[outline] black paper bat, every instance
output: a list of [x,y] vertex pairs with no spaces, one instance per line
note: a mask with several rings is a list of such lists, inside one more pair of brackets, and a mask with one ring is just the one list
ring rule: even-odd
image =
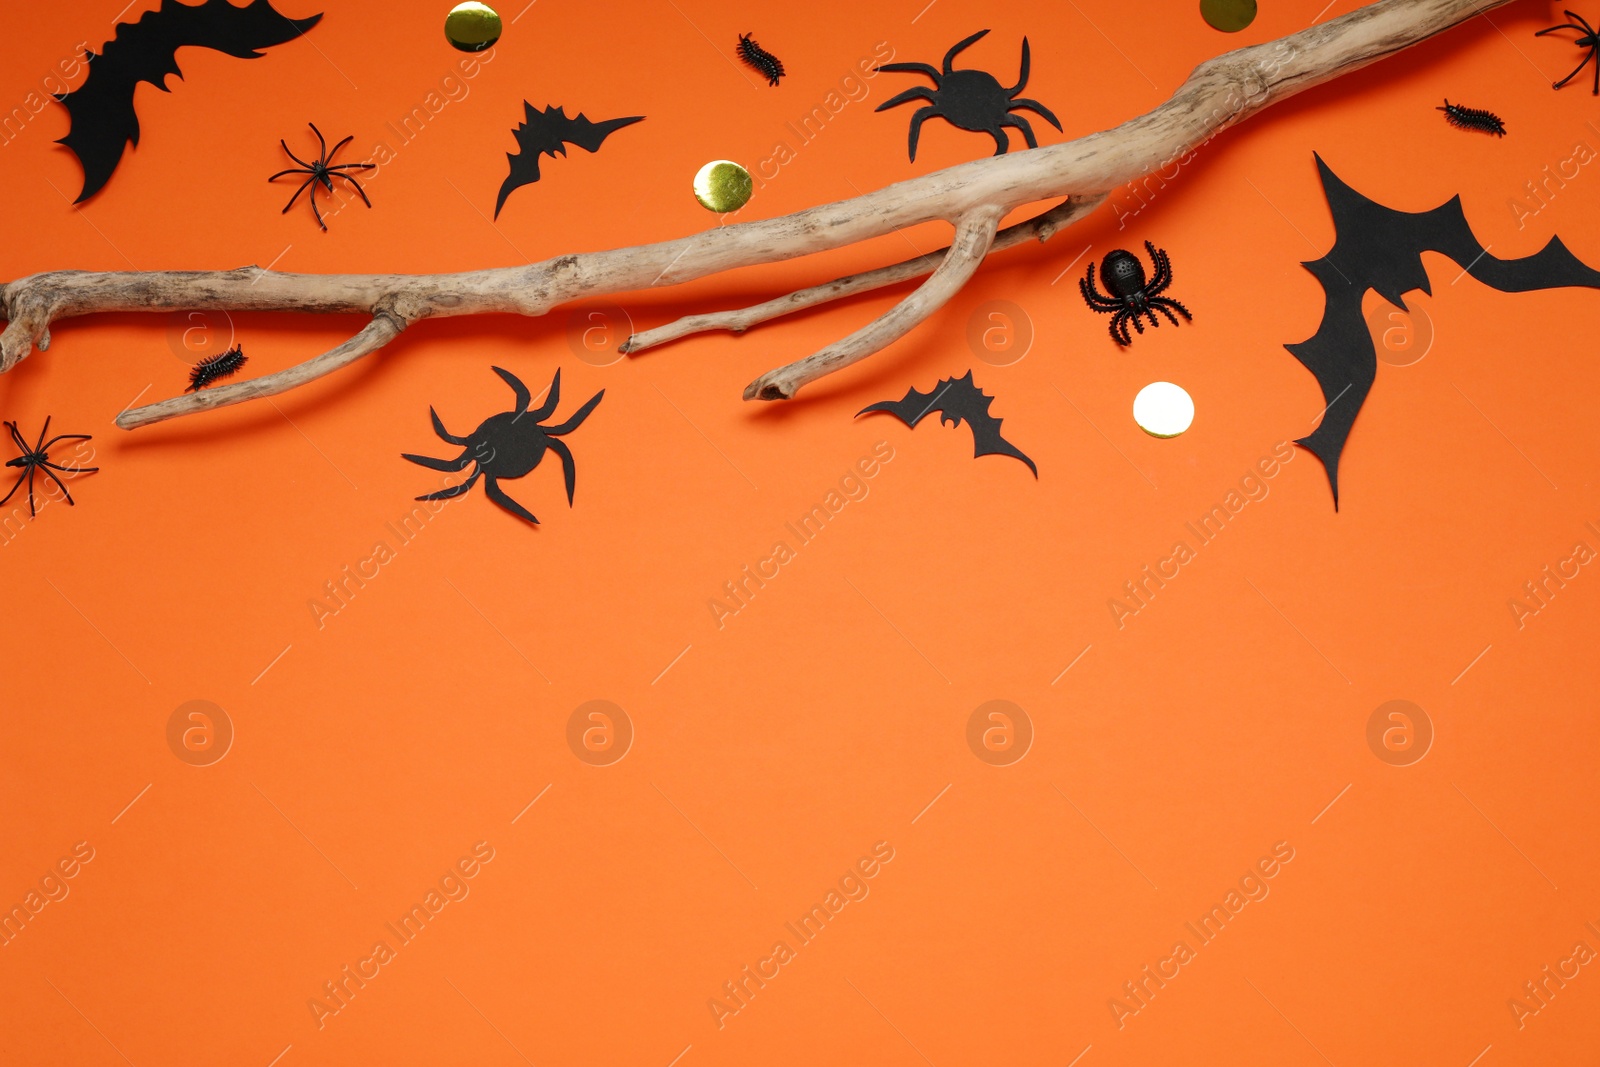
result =
[[542,111],[525,102],[526,119],[513,133],[519,146],[519,152],[507,154],[510,171],[499,192],[495,214],[496,219],[512,191],[540,180],[539,159],[541,155],[566,155],[566,144],[575,145],[591,153],[596,153],[608,136],[617,130],[643,120],[643,116],[626,117],[594,123],[581,113],[574,117],[567,117],[562,106],[548,107]]
[[931,392],[923,393],[912,388],[902,400],[878,402],[863,409],[856,416],[880,411],[890,413],[912,428],[933,411],[940,411],[940,422],[958,427],[964,418],[974,435],[974,458],[990,454],[1008,455],[1021,460],[1037,475],[1037,468],[1033,461],[1003,437],[999,429],[1003,420],[988,414],[993,399],[976,387],[970,369],[964,377],[942,379]]
[[128,144],[139,144],[140,128],[134,105],[135,88],[142,80],[166,92],[168,75],[183,77],[174,57],[178,48],[187,46],[206,47],[239,58],[261,58],[259,49],[283,44],[303,34],[320,20],[320,14],[296,21],[277,12],[268,0],[255,0],[243,9],[224,0],[208,0],[197,7],[164,0],[158,10],[145,13],[136,23],[121,23],[101,56],[88,52],[89,72],[83,86],[57,99],[69,110],[71,132],[59,141],[76,155],[84,170],[84,186],[77,200],[80,204],[103,188],[118,166]]
[[1506,261],[1490,255],[1475,237],[1465,217],[1459,196],[1428,212],[1410,213],[1387,208],[1360,195],[1344,182],[1317,155],[1316,160],[1335,229],[1335,245],[1323,259],[1303,264],[1321,284],[1326,298],[1324,316],[1316,333],[1304,342],[1284,346],[1315,375],[1327,405],[1319,427],[1297,442],[1317,456],[1325,468],[1338,510],[1338,464],[1343,449],[1376,376],[1376,349],[1361,308],[1368,289],[1405,311],[1404,294],[1414,290],[1432,294],[1420,253],[1431,250],[1449,257],[1475,279],[1499,291],[1513,293],[1564,287],[1600,287],[1600,273],[1579,261],[1555,236],[1535,255]]

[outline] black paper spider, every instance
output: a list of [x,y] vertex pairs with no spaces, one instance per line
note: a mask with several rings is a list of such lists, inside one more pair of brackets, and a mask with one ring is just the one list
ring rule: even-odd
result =
[[283,210],[286,215],[307,187],[312,189],[310,200],[316,219],[325,233],[328,229],[316,204],[316,185],[320,183],[330,196],[334,191],[332,178],[339,177],[350,183],[370,209],[372,204],[358,182],[344,171],[354,169],[375,169],[377,165],[369,163],[352,163],[333,165],[332,160],[343,147],[354,139],[353,135],[342,140],[330,152],[322,135],[314,124],[308,124],[318,139],[321,153],[317,161],[311,163],[301,159],[288,149],[286,142],[280,138],[280,143],[287,154],[304,169],[296,168],[287,169],[271,176],[269,183],[288,175],[305,175],[309,176]]
[[1600,32],[1571,10],[1567,10],[1563,13],[1573,21],[1536,32],[1535,36],[1543,36],[1567,28],[1578,30],[1583,34],[1573,42],[1588,51],[1584,60],[1566,77],[1552,86],[1559,90],[1574,79],[1591,60],[1596,62],[1595,78],[1593,91],[1594,95],[1600,95],[1600,59],[1596,59],[1600,51]]
[[1109,325],[1111,336],[1122,347],[1133,343],[1127,328],[1129,322],[1142,334],[1141,316],[1148,316],[1153,326],[1160,326],[1155,312],[1159,310],[1174,325],[1180,324],[1171,311],[1176,310],[1187,322],[1193,319],[1186,306],[1176,300],[1158,295],[1167,289],[1172,280],[1170,261],[1166,252],[1145,241],[1146,246],[1155,269],[1155,277],[1147,283],[1144,267],[1136,255],[1120,248],[1107,254],[1101,266],[1100,278],[1110,297],[1103,295],[1095,286],[1093,261],[1089,265],[1086,275],[1079,283],[1083,298],[1092,310],[1113,316]]
[[419,500],[447,499],[464,494],[483,475],[487,495],[498,506],[536,525],[537,518],[498,487],[498,479],[519,479],[536,469],[547,449],[555,451],[562,461],[567,495],[571,507],[575,486],[575,467],[573,455],[565,443],[554,439],[575,430],[601,401],[605,390],[600,391],[567,420],[556,427],[543,426],[540,421],[553,414],[560,396],[560,370],[555,375],[545,402],[538,410],[530,412],[531,392],[517,377],[502,368],[492,368],[514,391],[516,402],[514,410],[492,416],[467,438],[450,435],[431,406],[430,414],[436,434],[448,443],[466,446],[461,456],[451,460],[402,453],[404,459],[437,471],[460,471],[470,463],[477,464],[471,476],[460,485],[415,498]]
[[65,485],[53,472],[84,473],[99,471],[98,467],[82,468],[57,464],[48,459],[48,450],[60,440],[91,440],[90,435],[60,435],[45,441],[51,419],[47,417],[37,443],[33,448],[29,448],[14,422],[4,422],[22,454],[6,462],[5,467],[24,468],[10,491],[0,501],[0,507],[8,501],[27,480],[30,516],[36,516],[33,486],[35,471],[42,468],[46,475],[60,487],[69,505],[76,505]]
[[888,72],[924,73],[934,81],[935,88],[917,87],[902,92],[877,107],[878,112],[917,99],[932,102],[913,115],[909,131],[909,156],[915,160],[921,124],[928,118],[937,116],[964,130],[989,133],[996,141],[995,155],[1006,154],[1010,144],[1002,127],[1011,126],[1021,130],[1030,149],[1039,147],[1032,129],[1026,120],[1010,113],[1018,109],[1034,111],[1061,131],[1061,124],[1050,110],[1035,100],[1016,97],[1027,84],[1030,67],[1030,51],[1027,39],[1023,38],[1019,82],[1008,90],[989,73],[979,70],[954,70],[952,64],[958,54],[991,31],[983,30],[963,40],[950,49],[944,58],[942,73],[926,63],[892,63],[873,69]]

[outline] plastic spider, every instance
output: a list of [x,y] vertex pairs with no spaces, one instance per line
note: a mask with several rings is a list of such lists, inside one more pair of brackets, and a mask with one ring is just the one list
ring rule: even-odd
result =
[[307,162],[294,154],[283,139],[279,140],[285,152],[304,169],[291,168],[270,176],[269,182],[290,175],[309,175],[282,211],[286,215],[307,187],[312,189],[310,200],[316,219],[325,233],[328,229],[317,206],[315,186],[320,183],[330,196],[334,191],[333,178],[338,177],[348,181],[370,209],[372,204],[358,182],[344,171],[356,169],[376,169],[376,164],[362,163],[332,164],[332,160],[342,148],[354,139],[353,135],[342,140],[330,152],[322,135],[314,124],[308,124],[318,139],[321,153],[317,162]]
[[1596,59],[1600,51],[1600,32],[1571,10],[1567,10],[1563,13],[1573,21],[1536,32],[1535,36],[1542,36],[1567,28],[1578,30],[1583,34],[1573,42],[1588,51],[1584,59],[1566,78],[1552,85],[1558,90],[1570,82],[1592,61],[1596,62],[1595,78],[1593,91],[1594,95],[1600,95],[1600,59]]
[[513,389],[517,401],[513,410],[492,416],[467,438],[450,435],[431,406],[430,414],[436,434],[448,443],[466,446],[461,456],[448,460],[402,453],[404,459],[437,471],[460,471],[470,463],[477,464],[471,476],[460,485],[415,498],[419,500],[447,499],[464,494],[483,475],[486,493],[496,505],[536,525],[537,518],[498,487],[498,480],[522,478],[537,467],[547,449],[555,452],[562,461],[569,507],[573,500],[575,485],[575,463],[568,445],[554,438],[570,433],[581,424],[601,400],[605,390],[600,391],[566,421],[554,427],[543,426],[540,421],[553,414],[560,397],[560,370],[556,372],[546,400],[538,410],[530,412],[531,392],[516,376],[498,367],[491,368]]
[[98,471],[98,467],[82,468],[57,464],[48,459],[48,450],[60,440],[91,440],[90,435],[68,434],[45,440],[51,420],[47,417],[37,443],[33,448],[29,448],[19,431],[16,423],[5,421],[12,438],[21,451],[21,455],[6,462],[5,467],[25,468],[12,488],[0,502],[2,507],[27,480],[30,516],[37,516],[33,487],[35,471],[41,469],[61,489],[68,505],[76,505],[65,485],[53,472],[86,473]]
[[887,72],[924,73],[934,81],[935,88],[917,87],[902,92],[877,107],[878,112],[917,99],[932,102],[913,115],[909,131],[909,156],[915,160],[921,124],[928,118],[937,116],[964,130],[989,133],[996,141],[995,155],[1005,154],[1010,147],[1003,127],[1010,126],[1021,130],[1029,147],[1039,147],[1034,133],[1027,120],[1010,113],[1018,109],[1033,111],[1061,130],[1061,124],[1050,110],[1035,100],[1016,97],[1027,84],[1030,67],[1030,52],[1027,38],[1023,38],[1019,82],[1010,89],[1003,87],[994,76],[982,70],[953,70],[953,60],[958,54],[990,32],[987,28],[963,40],[950,49],[944,58],[942,72],[925,63],[894,63],[875,68]]
[[1092,310],[1113,316],[1109,325],[1111,335],[1118,345],[1125,347],[1133,343],[1126,327],[1130,321],[1139,333],[1143,333],[1142,316],[1148,316],[1153,326],[1160,326],[1155,312],[1160,311],[1175,326],[1179,324],[1172,311],[1176,310],[1187,321],[1192,321],[1192,315],[1182,303],[1160,295],[1172,282],[1172,271],[1167,253],[1146,240],[1145,244],[1155,268],[1155,277],[1147,283],[1144,267],[1136,255],[1120,248],[1110,252],[1101,264],[1100,279],[1110,296],[1100,293],[1094,283],[1094,263],[1090,262],[1086,275],[1079,283],[1083,298]]

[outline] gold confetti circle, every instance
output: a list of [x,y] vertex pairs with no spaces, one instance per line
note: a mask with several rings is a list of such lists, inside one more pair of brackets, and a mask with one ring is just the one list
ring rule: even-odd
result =
[[1191,396],[1181,387],[1169,382],[1158,382],[1145,386],[1136,396],[1133,407],[1134,419],[1146,433],[1159,438],[1176,437],[1189,429],[1193,421],[1195,409]]
[[1202,16],[1209,25],[1218,30],[1225,32],[1237,32],[1246,28],[1253,22],[1257,14],[1257,0],[1201,0],[1200,7]]
[[467,52],[481,52],[493,46],[502,34],[502,20],[495,10],[482,2],[467,2],[458,5],[452,9],[446,19],[445,28],[446,37],[455,48]]
[[748,203],[753,193],[753,179],[747,170],[739,164],[726,160],[717,160],[706,164],[696,174],[693,185],[695,198],[706,209],[720,213],[737,211]]

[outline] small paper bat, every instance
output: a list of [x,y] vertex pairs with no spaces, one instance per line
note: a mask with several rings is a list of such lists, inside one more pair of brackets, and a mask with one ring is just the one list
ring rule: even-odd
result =
[[102,55],[88,53],[89,73],[82,87],[57,98],[69,111],[71,129],[59,142],[74,153],[84,169],[84,186],[76,202],[82,203],[105,186],[118,166],[128,144],[139,144],[140,128],[134,105],[135,89],[142,80],[166,92],[168,75],[182,76],[174,55],[181,46],[207,47],[242,59],[261,58],[259,49],[287,43],[318,23],[320,14],[296,21],[276,12],[269,0],[255,0],[243,9],[224,0],[208,0],[197,7],[164,0],[158,10],[145,13],[136,23],[120,23]]
[[1421,252],[1439,252],[1456,262],[1466,274],[1496,290],[1509,293],[1578,286],[1600,288],[1600,273],[1582,263],[1554,236],[1538,254],[1506,261],[1490,255],[1471,231],[1459,196],[1432,210],[1419,213],[1397,211],[1371,201],[1348,186],[1317,155],[1316,159],[1335,228],[1335,245],[1324,258],[1304,264],[1326,292],[1324,316],[1316,333],[1309,340],[1284,346],[1315,375],[1327,406],[1317,429],[1297,442],[1318,457],[1325,469],[1338,510],[1338,464],[1343,449],[1376,376],[1376,349],[1362,312],[1363,299],[1369,288],[1404,311],[1404,293],[1416,290],[1432,294]]
[[496,219],[512,191],[540,180],[539,159],[541,155],[566,155],[566,144],[575,145],[591,153],[596,153],[608,136],[617,130],[643,120],[643,116],[626,117],[594,123],[581,113],[574,117],[567,117],[562,106],[548,107],[542,111],[525,102],[526,120],[513,131],[520,151],[507,154],[510,171],[499,192],[495,214]]
[[993,398],[982,392],[974,383],[970,369],[964,377],[942,379],[931,392],[923,393],[911,388],[902,400],[878,402],[863,409],[856,416],[874,412],[888,412],[913,429],[927,415],[934,411],[940,411],[940,422],[958,427],[964,418],[974,435],[974,458],[990,454],[1009,455],[1028,465],[1037,479],[1037,468],[1033,461],[1003,437],[999,431],[1003,420],[988,414]]

